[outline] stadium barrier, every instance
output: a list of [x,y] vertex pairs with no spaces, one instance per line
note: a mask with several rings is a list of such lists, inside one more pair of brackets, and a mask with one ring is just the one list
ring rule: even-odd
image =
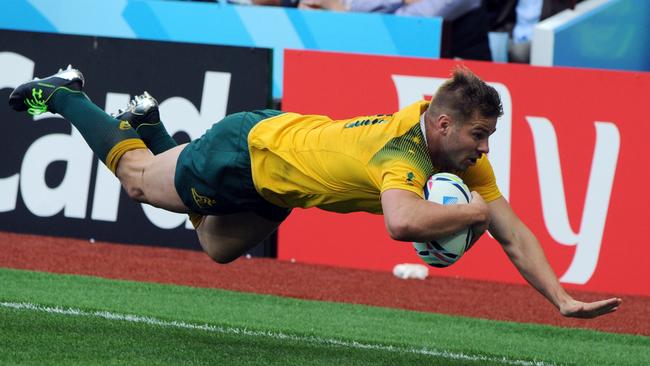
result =
[[2,0],[0,4],[0,28],[7,29],[83,35],[238,46],[269,48],[274,49],[273,70],[273,97],[279,99],[282,95],[283,48],[304,49],[435,58],[440,57],[442,18],[401,17],[392,15],[314,11],[268,6],[240,6],[223,3],[212,3],[146,0],[70,0],[62,1],[40,0]]
[[[640,184],[649,176],[645,168],[647,136],[650,132],[646,92],[650,89],[650,73],[534,67],[526,65],[465,62],[473,71],[496,88],[502,97],[504,112],[490,141],[490,157],[500,190],[523,220],[538,236],[553,267],[563,283],[584,290],[625,294],[650,295],[649,249],[645,242],[643,231],[647,219],[646,208],[650,203]],[[333,119],[393,112],[417,100],[428,97],[449,75],[456,62],[449,60],[431,60],[287,50],[285,57],[285,86],[284,107],[287,111],[330,115]],[[301,210],[296,209],[278,232],[278,259],[375,270],[389,271],[397,264],[421,262],[410,243],[392,241],[386,232],[382,216],[360,213],[341,215],[315,209]],[[445,269],[432,269],[429,274],[513,283],[524,282],[494,239],[486,234],[457,264]]]
[[[271,50],[263,49],[64,35],[0,30],[0,84],[2,99],[6,101],[12,88],[34,77],[49,75],[70,62],[83,71],[87,81],[85,91],[97,105],[110,112],[124,107],[133,96],[149,90],[160,102],[161,117],[170,133],[180,142],[198,138],[213,124],[228,113],[268,107],[271,97]],[[16,113],[6,107],[0,109],[0,118],[11,131],[4,134],[0,174],[0,230],[120,242],[193,248],[200,248],[188,217],[132,202],[122,190],[119,182],[104,165],[97,161],[77,130],[59,116],[48,113],[33,119],[26,114]],[[267,241],[251,254],[271,256],[275,254],[275,243]]]
[[575,10],[566,10],[535,25],[531,53],[531,64],[542,66],[570,66],[633,71],[650,71],[650,2],[643,0],[588,0],[577,4]]

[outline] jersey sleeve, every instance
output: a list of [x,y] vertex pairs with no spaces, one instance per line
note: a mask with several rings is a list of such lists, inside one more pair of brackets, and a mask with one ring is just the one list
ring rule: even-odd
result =
[[400,189],[410,191],[424,198],[424,186],[427,179],[421,171],[408,164],[408,162],[399,160],[395,160],[385,166],[381,173],[381,184],[380,189],[381,193],[389,189]]
[[486,155],[484,155],[477,161],[476,165],[470,167],[466,171],[459,175],[470,189],[472,191],[477,191],[487,203],[495,200],[502,196],[499,190],[496,182],[496,178],[494,174],[493,169]]

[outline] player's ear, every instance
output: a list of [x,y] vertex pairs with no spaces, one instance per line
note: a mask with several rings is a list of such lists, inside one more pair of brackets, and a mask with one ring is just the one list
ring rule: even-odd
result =
[[452,122],[451,118],[449,115],[445,114],[440,114],[435,120],[435,128],[440,132],[438,133],[444,134],[448,133],[449,129],[451,128]]

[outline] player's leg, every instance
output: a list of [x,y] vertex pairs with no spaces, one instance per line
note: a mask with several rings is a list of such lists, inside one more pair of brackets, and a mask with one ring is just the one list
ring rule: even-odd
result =
[[[170,211],[185,213],[190,211],[179,197],[175,183],[176,165],[180,154],[186,145],[181,145],[154,156],[147,150],[140,149],[127,152],[122,157],[118,165],[116,174],[131,198],[141,202],[145,202]],[[236,259],[261,242],[277,229],[281,221],[268,219],[251,212],[244,212],[217,216],[212,215],[202,216],[190,213],[193,222],[201,245],[205,252],[214,260],[219,263],[228,263]]]
[[253,213],[246,212],[220,216],[204,216],[201,222],[196,229],[201,245],[206,253],[214,260],[219,263],[228,263],[236,259],[261,242],[277,229],[281,221],[275,221],[265,218]]
[[[174,182],[179,156],[185,146],[172,147],[173,141],[160,121],[157,102],[146,92],[144,95],[136,97],[126,110],[118,112],[116,118],[129,121],[155,155],[151,161],[146,161],[146,154],[138,150],[124,154],[119,164],[117,173],[131,198],[176,212],[188,212],[188,209],[179,196]],[[234,260],[261,242],[277,229],[282,220],[268,219],[250,212],[201,216],[195,213],[190,213],[190,217],[195,226],[200,243],[205,252],[218,263],[227,263]],[[180,190],[186,185],[193,187],[197,184],[188,183],[189,177],[181,173],[182,177],[178,179],[181,184]],[[232,156],[222,151],[225,160],[229,161]],[[209,171],[202,171],[202,175],[211,175]],[[183,161],[194,160],[185,156]],[[227,179],[240,179],[236,177],[223,177]]]
[[200,138],[193,141],[180,153],[176,167],[176,190],[184,203],[192,212],[201,213],[206,215],[196,227],[199,239],[205,251],[211,258],[220,263],[228,263],[246,252],[269,236],[290,213],[290,209],[276,206],[262,198],[255,188],[252,176],[247,140],[250,129],[269,115],[277,115],[278,112],[255,111],[238,113],[227,116],[213,126]]
[[[132,198],[141,201],[176,212],[189,212],[178,195],[174,183],[174,172],[180,153],[184,147],[175,147],[176,143],[169,135],[160,119],[157,102],[147,91],[143,95],[137,96],[131,101],[125,110],[118,111],[114,118],[128,121],[152,152],[156,155],[151,163],[140,159],[141,152],[126,153],[122,158],[117,173]],[[189,214],[195,226],[200,243],[206,253],[218,263],[229,263],[260,243],[276,230],[281,221],[274,221],[249,212],[224,215],[210,215],[204,216],[194,213]]]
[[49,111],[60,114],[77,128],[93,151],[120,180],[130,196],[143,202],[147,202],[159,207],[170,209],[179,212],[188,212],[173,189],[174,167],[179,151],[171,152],[164,156],[154,157],[127,121],[115,120],[94,104],[82,91],[84,80],[83,75],[77,70],[70,67],[44,79],[36,79],[18,86],[10,95],[9,103],[14,110],[27,112],[36,115]]
[[[157,100],[146,91],[141,95],[135,96],[129,103],[124,110],[120,109],[117,113],[110,114],[115,118],[121,121],[127,121],[133,128],[154,155],[158,155],[167,151],[177,146],[177,142],[170,136],[160,118]],[[190,219],[196,228],[202,216],[196,213],[189,212]],[[137,188],[130,192],[135,200],[146,199],[143,197],[138,197],[140,193]],[[171,191],[167,185],[162,191]],[[175,154],[175,162],[181,150]],[[176,211],[176,208],[167,208],[172,211]],[[174,189],[172,193],[177,193]],[[152,197],[147,198],[152,200]]]
[[[36,115],[49,111],[60,114],[77,128],[93,151],[119,179],[131,198],[173,211],[186,213],[190,211],[178,195],[175,185],[176,165],[184,146],[174,147],[154,157],[127,121],[114,119],[94,104],[90,100],[82,91],[84,80],[80,71],[69,68],[44,79],[39,79],[20,85],[11,93],[9,103],[13,109]],[[253,214],[239,213],[231,215],[207,217],[201,220],[198,232],[199,238],[207,253],[218,262],[225,263],[232,261],[247,250],[260,242],[276,229],[279,223]],[[194,219],[195,225],[200,222]]]
[[75,126],[79,131],[95,154],[102,160],[111,171],[115,173],[118,161],[126,151],[137,149],[146,149],[145,144],[127,122],[117,120],[111,117],[93,103],[82,90],[84,82],[83,75],[77,70],[73,69],[69,66],[67,70],[62,70],[52,76],[42,79],[36,79],[18,86],[10,95],[9,104],[14,110],[27,112],[33,115],[41,114],[47,111],[60,114]]
[[112,115],[115,119],[128,121],[133,128],[153,154],[157,155],[170,149],[178,145],[176,142],[169,134],[161,121],[158,106],[158,102],[146,91],[141,95],[135,96],[125,108]]
[[174,180],[177,161],[180,153],[186,145],[184,144],[173,148],[154,156],[149,150],[141,149],[129,151],[123,155],[118,164],[116,174],[130,198],[145,203],[174,212],[189,213],[189,209],[184,204],[176,191]]

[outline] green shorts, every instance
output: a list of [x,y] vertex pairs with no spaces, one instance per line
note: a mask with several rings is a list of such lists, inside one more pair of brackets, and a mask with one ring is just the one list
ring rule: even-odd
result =
[[284,113],[276,110],[261,110],[257,111],[237,113],[227,116],[219,122],[214,124],[202,137],[189,143],[180,154],[177,162],[175,174],[175,187],[185,205],[194,212],[204,215],[224,215],[242,212],[253,212],[267,219],[282,222],[292,210],[274,205],[262,198],[254,187],[247,139],[250,129],[260,121]]

